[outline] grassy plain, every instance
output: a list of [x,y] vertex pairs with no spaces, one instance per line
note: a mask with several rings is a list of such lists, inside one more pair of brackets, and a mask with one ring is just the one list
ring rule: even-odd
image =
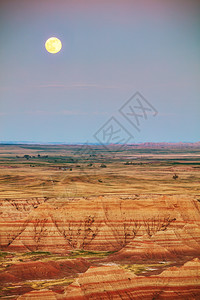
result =
[[[168,194],[200,194],[200,149],[191,147],[183,149],[180,147],[153,148],[130,146],[120,151],[113,149],[109,151],[100,146],[91,146],[84,154],[84,146],[50,145],[0,145],[0,198],[28,198],[33,197],[64,198],[68,197],[70,198],[95,195],[108,194],[135,194],[139,193]],[[179,175],[176,180],[172,179],[174,174]]]

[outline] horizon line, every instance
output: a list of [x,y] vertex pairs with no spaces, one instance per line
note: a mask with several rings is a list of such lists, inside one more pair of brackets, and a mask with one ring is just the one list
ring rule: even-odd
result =
[[200,141],[193,142],[189,141],[170,142],[166,141],[160,142],[152,142],[148,141],[144,142],[130,143],[122,144],[124,143],[104,143],[104,144],[92,142],[76,142],[72,143],[60,142],[45,142],[27,141],[0,141],[0,145],[99,145],[97,146],[111,145],[115,146],[120,145],[132,145],[151,144],[200,144]]

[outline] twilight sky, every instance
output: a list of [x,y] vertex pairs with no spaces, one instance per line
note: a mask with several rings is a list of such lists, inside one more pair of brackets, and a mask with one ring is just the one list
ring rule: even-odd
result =
[[[117,132],[119,125],[132,136],[129,143],[146,142],[193,142],[200,141],[200,30],[200,2],[192,0],[156,0],[97,0],[72,1],[64,0],[0,0],[0,141],[25,141],[74,143],[79,142],[97,142],[96,138],[101,132],[111,117],[115,120],[109,128]],[[137,91],[148,101],[146,117],[137,109],[140,131],[119,110]],[[49,54],[44,47],[45,41],[52,36],[57,36],[63,43],[62,51],[57,54]],[[139,103],[135,97],[132,104],[138,107]],[[152,108],[159,112],[155,117]]]

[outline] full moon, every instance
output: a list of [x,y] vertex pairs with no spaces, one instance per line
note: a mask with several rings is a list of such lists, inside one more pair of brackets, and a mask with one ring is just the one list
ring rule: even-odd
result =
[[61,41],[57,38],[56,37],[52,37],[48,39],[45,44],[45,47],[48,52],[53,54],[57,53],[61,50],[62,46],[62,45]]

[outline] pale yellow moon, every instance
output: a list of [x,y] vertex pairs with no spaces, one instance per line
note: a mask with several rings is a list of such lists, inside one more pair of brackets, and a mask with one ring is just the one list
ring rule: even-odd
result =
[[56,37],[52,37],[48,39],[45,44],[45,47],[48,52],[53,54],[57,53],[61,50],[62,46],[62,45],[61,41],[57,38]]

